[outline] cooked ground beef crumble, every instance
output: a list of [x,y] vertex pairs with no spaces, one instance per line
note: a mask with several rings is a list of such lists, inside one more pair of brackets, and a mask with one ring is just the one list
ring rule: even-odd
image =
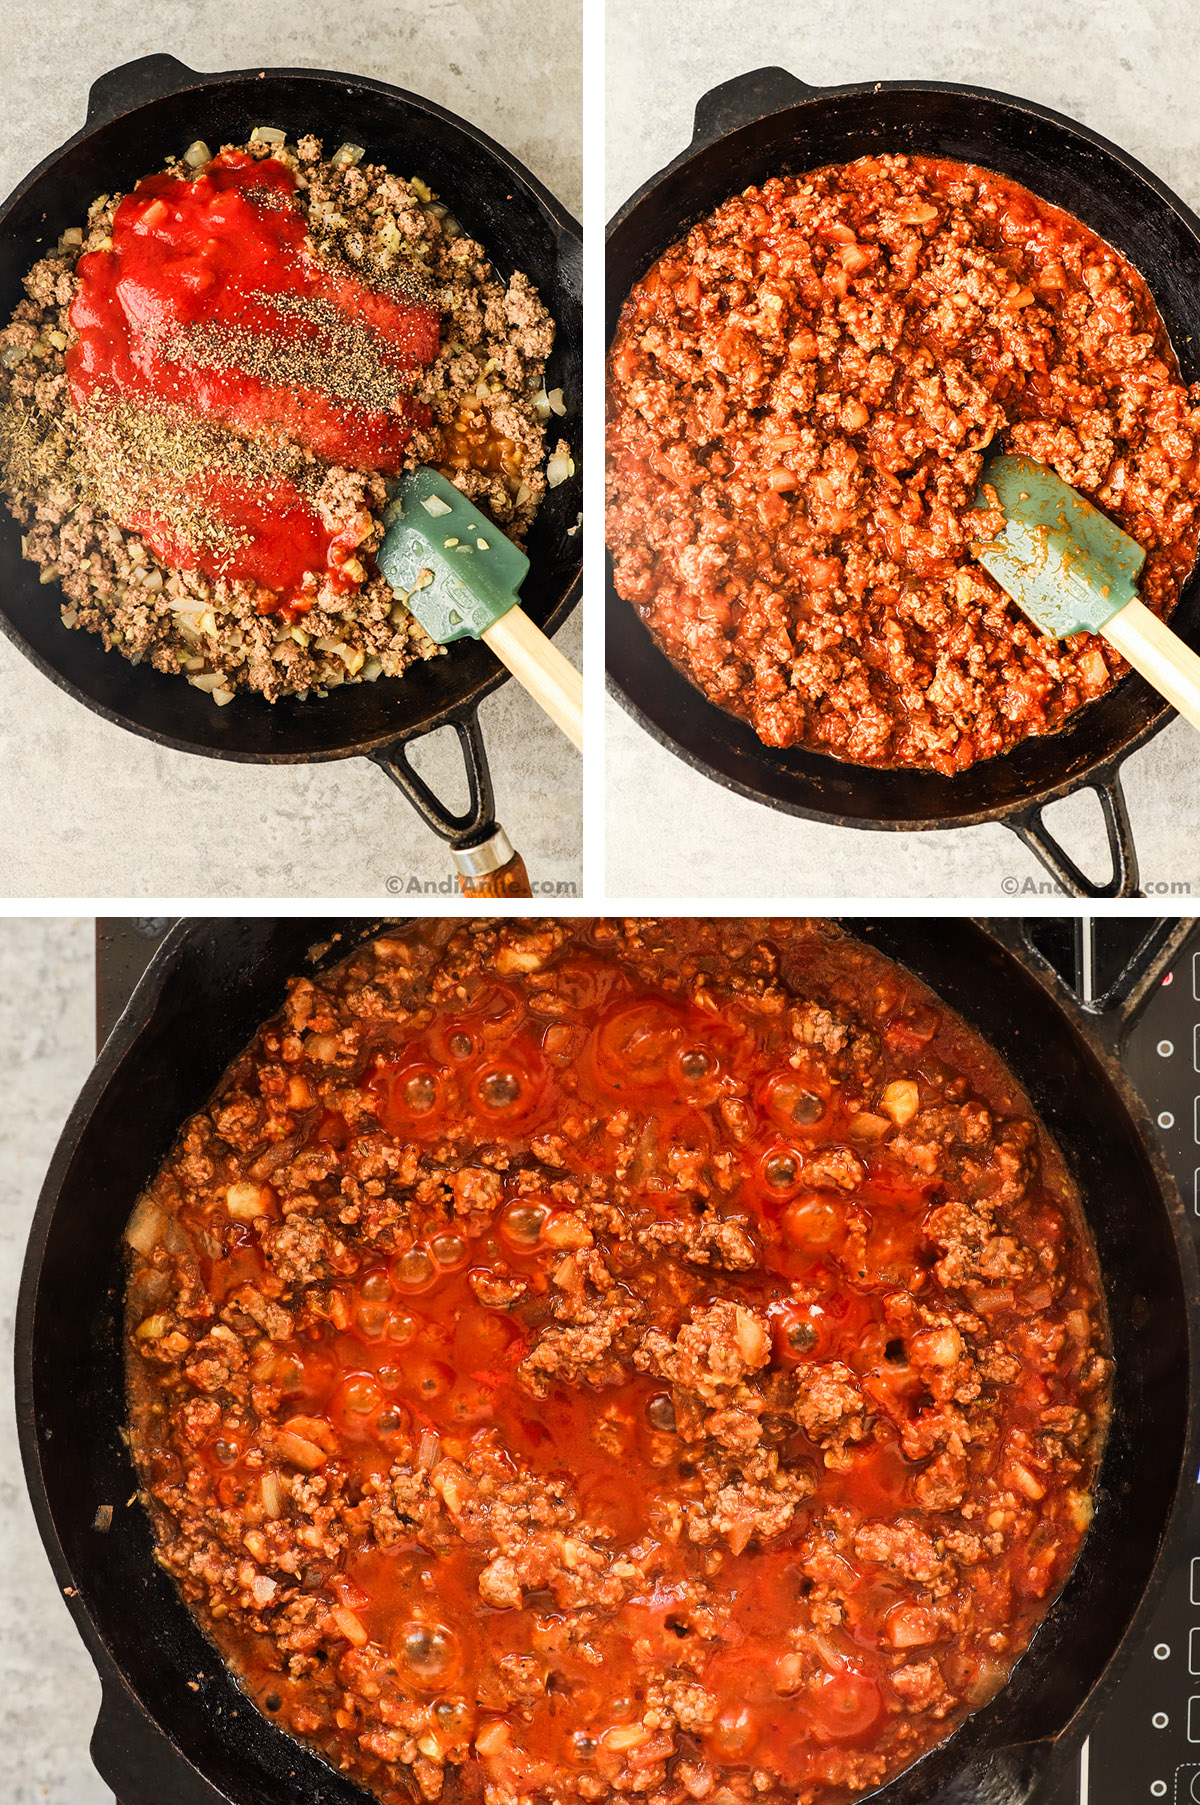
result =
[[[62,615],[66,626],[94,632],[132,661],[182,675],[224,703],[239,689],[259,691],[270,700],[402,672],[414,661],[442,654],[375,568],[372,556],[384,536],[388,486],[380,475],[323,461],[299,446],[273,445],[274,463],[355,551],[364,576],[357,587],[338,593],[324,583],[313,607],[299,619],[263,612],[254,583],[181,570],[156,557],[144,537],[117,524],[111,511],[128,505],[120,476],[106,483],[101,451],[128,429],[128,420],[109,416],[99,428],[73,408],[66,362],[77,335],[68,316],[79,288],[76,266],[88,252],[108,249],[120,195],[101,195],[90,209],[86,230],[69,231],[26,277],[27,296],[0,335],[0,477],[10,510],[24,528],[23,551],[67,596]],[[463,234],[447,208],[418,178],[407,180],[376,164],[322,158],[320,141],[307,135],[294,147],[261,142],[222,148],[281,160],[296,176],[296,203],[305,213],[315,257],[332,271],[347,270],[368,284],[413,271],[441,315],[440,344],[433,362],[416,371],[411,398],[430,412],[405,446],[403,468],[435,464],[513,538],[521,543],[546,491],[546,431],[553,412],[542,383],[555,327],[529,279],[518,270],[506,284],[497,277],[482,246]],[[154,424],[164,467],[178,452],[177,423],[163,417]],[[189,178],[203,172],[177,159],[167,171]],[[253,461],[254,437],[242,434],[238,446]]]
[[985,451],[991,445],[1047,463],[1147,549],[1140,596],[1157,614],[1168,616],[1195,558],[1200,497],[1200,384],[1186,388],[1152,297],[1137,270],[1086,226],[998,174],[946,160],[890,154],[771,180],[730,199],[657,260],[626,300],[609,359],[609,534],[618,593],[633,604],[666,653],[714,703],[747,721],[767,747],[808,746],[857,763],[957,771],[1059,726],[1128,668],[1103,638],[1084,634],[1059,644],[1040,633],[974,558],[971,543],[993,537],[1004,517],[973,509]]
[[592,1802],[643,1794],[659,1805],[839,1805],[913,1761],[1000,1687],[1070,1569],[1088,1522],[1111,1373],[1095,1258],[1060,1158],[997,1057],[908,974],[827,924],[784,922],[434,922],[380,936],[323,977],[301,979],[184,1133],[132,1215],[128,1318],[132,1443],[164,1566],[257,1705],[391,1805],[419,1798]]

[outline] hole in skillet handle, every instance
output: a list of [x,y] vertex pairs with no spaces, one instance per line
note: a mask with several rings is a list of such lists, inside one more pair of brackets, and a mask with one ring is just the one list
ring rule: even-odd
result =
[[770,66],[747,72],[718,85],[704,94],[697,103],[695,110],[693,136],[686,155],[707,147],[737,128],[748,125],[770,114],[781,111],[820,90],[780,67]]
[[424,821],[450,848],[461,893],[472,899],[507,896],[527,897],[533,894],[525,865],[495,818],[494,793],[476,706],[450,720],[462,750],[469,792],[468,808],[459,816],[450,811],[412,765],[408,752],[412,741],[423,736],[414,735],[372,752],[370,756],[401,790]]
[[1103,885],[1090,880],[1050,832],[1043,818],[1044,803],[1002,817],[1003,824],[1011,830],[1042,864],[1068,896],[1084,898],[1140,898],[1138,861],[1128,809],[1120,779],[1119,762],[1096,771],[1083,787],[1093,789],[1102,807],[1113,876]]

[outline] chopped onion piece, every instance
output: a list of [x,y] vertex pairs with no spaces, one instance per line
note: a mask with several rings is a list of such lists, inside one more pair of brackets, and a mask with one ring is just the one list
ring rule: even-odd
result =
[[321,1447],[295,1432],[282,1431],[277,1434],[276,1445],[279,1452],[285,1460],[308,1471],[313,1471],[326,1462],[329,1457]]
[[262,143],[274,146],[283,145],[286,141],[287,135],[285,131],[278,128],[262,126],[253,128],[249,139],[250,144]]
[[547,397],[549,408],[555,415],[564,416],[566,412],[562,388],[555,388],[549,392]]
[[209,672],[202,675],[188,678],[189,683],[195,687],[210,694],[222,685],[223,678],[221,673]]
[[222,687],[214,689],[211,693],[213,700],[218,707],[223,707],[233,701],[235,692]]
[[532,404],[536,415],[543,424],[551,418],[551,404],[548,396],[543,386],[532,396]]
[[183,158],[184,163],[190,168],[197,169],[212,161],[212,154],[208,145],[202,140],[197,140],[192,143],[185,152]]
[[435,517],[449,515],[452,511],[452,507],[436,494],[422,499],[422,505],[429,514]]
[[339,1606],[329,1612],[330,1619],[343,1636],[356,1647],[364,1647],[370,1639],[368,1633],[359,1618],[351,1611],[344,1607]]
[[348,142],[339,147],[331,159],[332,167],[340,168],[359,163],[365,153],[365,147]]
[[144,1195],[138,1201],[129,1219],[125,1232],[125,1240],[140,1253],[148,1257],[160,1242],[166,1215],[162,1208]]
[[282,1477],[278,1472],[272,1471],[263,1475],[260,1484],[262,1502],[265,1513],[270,1519],[277,1519],[283,1515],[286,1493]]
[[67,608],[62,610],[61,617],[64,625],[69,628],[74,628],[78,620],[78,611],[73,608]]
[[433,197],[432,191],[421,177],[414,175],[410,184],[414,191],[422,202],[430,202]]
[[365,661],[361,674],[362,681],[375,682],[382,673],[382,663],[377,659],[373,658]]
[[552,489],[557,487],[566,481],[571,474],[573,468],[572,461],[566,453],[556,452],[549,460],[546,469],[546,478],[548,486]]

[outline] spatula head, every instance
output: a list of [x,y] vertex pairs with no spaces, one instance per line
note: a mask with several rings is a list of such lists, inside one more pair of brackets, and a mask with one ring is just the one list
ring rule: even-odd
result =
[[988,507],[984,487],[994,488],[1007,522],[998,539],[975,546],[976,558],[1044,633],[1059,640],[1083,632],[1096,633],[1137,594],[1137,578],[1146,557],[1143,548],[1048,467],[1022,456],[999,455],[988,460],[983,469],[975,508]]
[[445,477],[427,466],[403,478],[398,495],[391,505],[393,517],[375,559],[398,598],[402,599],[434,640],[444,644],[467,637],[478,637],[516,603],[517,592],[529,569],[529,559]]

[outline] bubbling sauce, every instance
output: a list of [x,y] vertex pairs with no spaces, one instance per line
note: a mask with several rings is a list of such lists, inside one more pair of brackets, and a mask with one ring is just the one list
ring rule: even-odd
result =
[[169,1157],[131,1222],[130,1365],[135,1451],[166,1566],[257,1704],[387,1801],[495,1796],[594,1801],[626,1794],[838,1805],[908,1765],[1001,1685],[1072,1566],[1086,1528],[1110,1371],[1095,1260],[1060,1158],[997,1058],[903,970],[821,923],[442,923],[376,939],[323,978],[300,980]]

